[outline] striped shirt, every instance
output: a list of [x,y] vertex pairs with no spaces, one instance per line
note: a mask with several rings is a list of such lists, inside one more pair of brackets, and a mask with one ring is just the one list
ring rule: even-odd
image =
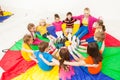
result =
[[73,28],[74,22],[77,20],[72,18],[71,19],[70,21],[67,17],[63,22],[64,23],[66,23],[66,28]]

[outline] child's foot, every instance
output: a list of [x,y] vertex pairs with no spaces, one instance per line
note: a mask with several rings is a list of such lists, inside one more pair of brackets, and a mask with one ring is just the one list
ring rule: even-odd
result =
[[80,45],[80,41],[79,38],[76,38],[76,41],[78,45]]

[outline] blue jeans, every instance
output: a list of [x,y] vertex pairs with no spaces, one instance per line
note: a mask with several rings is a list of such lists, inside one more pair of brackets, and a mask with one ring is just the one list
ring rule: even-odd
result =
[[76,31],[75,36],[79,38],[80,39],[85,35],[88,33],[88,27],[86,26],[81,26],[77,32]]

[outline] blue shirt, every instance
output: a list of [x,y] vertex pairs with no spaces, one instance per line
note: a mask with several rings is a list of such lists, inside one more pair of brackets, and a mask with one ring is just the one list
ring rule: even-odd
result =
[[35,58],[37,58],[39,67],[43,70],[48,71],[52,69],[53,67],[48,65],[45,63],[44,62],[39,56],[39,54],[42,54],[45,59],[50,62],[52,62],[53,57],[51,57],[53,56],[46,52],[42,52],[38,51],[33,54],[37,57]]

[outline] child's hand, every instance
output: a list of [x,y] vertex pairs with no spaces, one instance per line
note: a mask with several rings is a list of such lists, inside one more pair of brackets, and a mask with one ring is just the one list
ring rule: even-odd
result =
[[38,60],[35,60],[36,63],[38,63]]
[[93,65],[96,69],[99,65],[97,64],[93,64]]
[[99,16],[98,19],[103,20],[103,17],[101,16]]

